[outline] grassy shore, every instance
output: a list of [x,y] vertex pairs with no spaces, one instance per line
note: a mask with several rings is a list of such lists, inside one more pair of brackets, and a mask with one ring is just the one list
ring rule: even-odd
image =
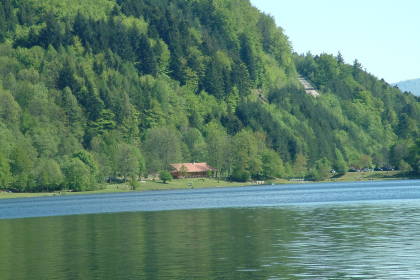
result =
[[[150,180],[140,183],[140,187],[134,191],[164,190],[169,189],[184,189],[198,188],[221,187],[246,186],[258,184],[254,182],[241,183],[237,182],[231,182],[224,180],[219,180],[214,178],[196,179],[189,178],[185,179],[177,179],[165,184],[159,180],[154,181]],[[404,178],[419,179],[418,175],[411,173],[403,173],[399,171],[381,171],[377,172],[350,172],[343,175],[331,174],[327,179],[321,182],[347,182],[354,181],[387,180],[400,180]],[[130,188],[121,183],[119,184],[106,184],[102,190],[95,191],[75,192],[66,191],[45,193],[4,193],[0,192],[0,199],[9,198],[37,197],[54,196],[86,194],[114,193],[119,192],[133,192]],[[286,179],[275,179],[263,183],[286,184],[294,184]],[[188,185],[192,182],[192,186]]]

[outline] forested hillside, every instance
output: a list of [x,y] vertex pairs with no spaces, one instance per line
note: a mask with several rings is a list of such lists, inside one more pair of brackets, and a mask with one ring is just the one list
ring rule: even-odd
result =
[[[18,191],[48,191],[57,189],[90,190],[98,188],[107,177],[121,176],[133,179],[146,174],[155,174],[172,163],[206,161],[220,171],[218,175],[241,181],[256,178],[302,176],[309,175],[321,180],[332,167],[343,173],[349,168],[388,165],[418,168],[420,147],[418,143],[420,120],[419,103],[413,95],[404,93],[363,71],[360,63],[346,64],[341,56],[323,54],[319,56],[294,54],[288,38],[269,15],[261,13],[246,0],[106,0],[84,1],[58,0],[1,0],[0,6],[0,188]],[[298,73],[304,75],[316,85],[322,96],[315,98],[306,94],[298,79]]]

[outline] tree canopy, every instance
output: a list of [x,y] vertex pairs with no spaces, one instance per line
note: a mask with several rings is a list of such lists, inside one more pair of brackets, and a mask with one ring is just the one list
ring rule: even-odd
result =
[[[351,166],[366,166],[366,159],[370,159],[369,164],[397,166],[400,162],[418,171],[420,123],[419,98],[408,92],[404,92],[369,73],[357,59],[348,65],[339,51],[337,56],[325,53],[317,55],[293,53],[291,43],[272,17],[261,12],[246,0],[222,1],[147,0],[51,1],[28,0],[16,1],[4,0],[0,5],[0,188],[18,191],[47,191],[66,188],[78,190],[94,188],[97,183],[116,176],[134,178],[145,173],[156,175],[162,170],[169,169],[172,163],[206,161],[219,170],[218,175],[243,181],[253,178],[304,176],[310,170],[322,170],[318,162],[325,159],[342,174]],[[320,93],[318,99],[306,94],[298,79],[299,73],[309,80]]]

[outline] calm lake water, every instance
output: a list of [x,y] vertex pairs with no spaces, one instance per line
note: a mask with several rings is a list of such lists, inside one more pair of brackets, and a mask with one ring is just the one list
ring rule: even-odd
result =
[[420,279],[420,180],[401,181],[338,183],[201,189],[123,193],[113,194],[35,198],[0,200],[0,279]]

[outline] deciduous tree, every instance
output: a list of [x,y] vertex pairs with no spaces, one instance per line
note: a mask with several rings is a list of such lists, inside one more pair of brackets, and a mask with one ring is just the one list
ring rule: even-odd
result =
[[172,181],[173,178],[171,174],[166,170],[161,170],[159,174],[159,178],[164,182],[162,183],[166,183],[168,181]]
[[233,137],[232,155],[233,161],[233,167],[232,176],[234,180],[241,181],[246,181],[253,175],[257,175],[261,171],[262,163],[260,157],[258,153],[258,144],[256,139],[252,132],[244,129],[237,134]]
[[261,151],[262,168],[262,172],[265,178],[271,177],[272,178],[282,178],[284,173],[284,170],[283,163],[280,157],[274,150],[269,149],[265,149]]
[[151,129],[150,129],[146,137],[143,148],[143,152],[145,156],[147,170],[152,173],[156,173],[160,170],[169,168],[170,164],[180,162],[182,157],[181,150],[180,135],[171,127],[156,127]]
[[12,177],[10,171],[10,166],[7,159],[2,151],[0,149],[0,188],[1,190],[5,190],[9,187],[12,180]]

